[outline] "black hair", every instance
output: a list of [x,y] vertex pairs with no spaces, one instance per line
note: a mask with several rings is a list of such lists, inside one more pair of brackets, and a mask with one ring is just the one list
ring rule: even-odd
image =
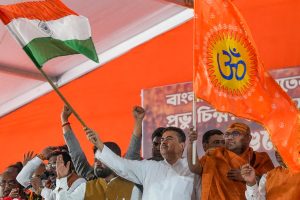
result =
[[22,162],[16,162],[16,163],[9,166],[6,168],[14,168],[17,170],[17,174],[18,173],[22,170],[23,166]]
[[74,170],[74,167],[71,157],[68,152],[62,151],[55,151],[51,153],[49,157],[49,159],[54,156],[57,156],[62,155],[64,163],[64,165],[66,165],[68,161],[69,162],[70,160],[70,170]]
[[177,136],[179,140],[179,142],[184,143],[186,141],[186,137],[184,131],[181,129],[177,127],[167,127],[162,131],[162,135],[167,131],[173,131],[177,133]]
[[210,130],[204,133],[203,137],[202,138],[202,144],[207,143],[209,143],[209,140],[211,136],[216,135],[223,135],[223,132],[217,129],[214,129]]
[[[121,150],[119,146],[114,142],[104,142],[105,147],[106,146],[116,154],[116,155],[121,156]],[[94,155],[98,149],[95,145],[93,148]]]
[[65,152],[67,152],[68,154],[69,150],[67,145],[60,145],[62,146],[58,146],[56,147],[58,151]]
[[162,134],[165,128],[166,127],[158,127],[160,128],[156,128],[152,134],[152,142],[154,138],[157,137],[162,137]]

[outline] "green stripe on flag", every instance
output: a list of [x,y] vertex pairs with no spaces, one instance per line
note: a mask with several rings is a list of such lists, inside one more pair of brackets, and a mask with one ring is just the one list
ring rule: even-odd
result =
[[25,46],[23,48],[28,55],[33,61],[38,68],[41,68],[44,63],[49,60],[56,57],[74,54],[82,54],[94,61],[98,63],[99,62],[97,54],[91,37],[85,40],[71,40],[63,41],[51,38],[52,37],[43,37],[34,39],[29,43]]

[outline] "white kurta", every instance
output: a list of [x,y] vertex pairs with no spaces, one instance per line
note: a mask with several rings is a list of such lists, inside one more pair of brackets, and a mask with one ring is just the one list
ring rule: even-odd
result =
[[[26,188],[30,186],[31,185],[30,181],[32,176],[37,168],[41,165],[43,161],[38,157],[35,157],[27,163],[23,168],[16,178],[16,179],[20,184]],[[41,196],[46,200],[55,200],[55,196],[54,192],[51,189],[44,187],[41,192]]]
[[[30,185],[30,180],[32,176],[35,171],[40,165],[43,161],[39,158],[37,157],[35,157],[27,163],[23,168],[16,178],[19,183],[23,186],[25,187],[29,187]],[[43,188],[41,192],[41,196],[46,200],[54,200],[57,198],[55,192],[52,190],[45,187],[46,188]],[[82,178],[79,178],[72,184],[70,188],[68,188],[68,192],[72,192],[81,184],[85,182],[86,182],[86,180]]]
[[139,161],[123,159],[115,154],[108,148],[105,145],[101,153],[98,149],[95,157],[100,160],[106,165],[110,168],[115,171],[115,173],[124,178],[135,183],[143,185],[143,200],[181,200],[200,199],[198,195],[199,190],[200,182],[199,176],[197,176],[190,171],[188,165],[186,158],[179,159],[175,164],[171,165],[165,161],[155,161],[147,160]]
[[248,200],[265,200],[266,198],[266,188],[265,190],[266,182],[266,174],[264,174],[261,178],[259,182],[259,187],[256,183],[254,186],[248,186],[247,184],[246,188],[247,188],[245,192],[246,198]]

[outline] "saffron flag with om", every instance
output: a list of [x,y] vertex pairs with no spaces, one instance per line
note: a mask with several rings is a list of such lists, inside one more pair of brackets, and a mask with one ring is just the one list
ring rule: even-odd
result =
[[284,159],[289,168],[294,171],[300,171],[300,131],[299,112],[295,104],[291,99],[265,70],[250,32],[245,21],[236,7],[230,0],[195,0],[194,54],[194,92],[197,97],[208,102],[218,110],[224,112],[228,112],[240,117],[245,118],[260,123],[268,132],[272,141]]
[[59,0],[44,0],[36,1],[30,0],[12,4],[0,5],[0,18],[11,33],[22,46],[27,55],[30,57],[37,67],[41,68],[45,62],[55,57],[76,54],[81,54],[98,63],[98,58],[91,36],[91,32],[89,22],[87,18],[79,15],[67,7]]

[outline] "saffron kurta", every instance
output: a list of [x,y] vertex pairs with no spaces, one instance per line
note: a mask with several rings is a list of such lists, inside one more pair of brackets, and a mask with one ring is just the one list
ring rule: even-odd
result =
[[230,180],[227,176],[228,171],[232,169],[239,169],[243,165],[250,162],[251,166],[255,168],[257,176],[261,176],[274,168],[273,164],[267,153],[263,152],[254,152],[252,148],[248,148],[242,155],[238,155],[222,147],[223,148],[217,148],[208,155],[206,155],[199,161],[203,167],[202,178],[202,191],[201,200],[238,200],[245,199],[245,194],[246,186],[244,182]]

